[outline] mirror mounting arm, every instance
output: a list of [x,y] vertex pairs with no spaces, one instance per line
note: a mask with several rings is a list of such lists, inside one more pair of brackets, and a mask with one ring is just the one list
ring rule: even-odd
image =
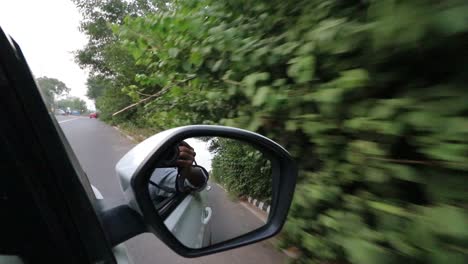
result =
[[125,241],[142,233],[147,232],[146,226],[143,220],[139,214],[127,205],[120,205],[113,208],[105,210],[100,213],[100,218],[102,222],[102,225],[112,247],[113,247]]

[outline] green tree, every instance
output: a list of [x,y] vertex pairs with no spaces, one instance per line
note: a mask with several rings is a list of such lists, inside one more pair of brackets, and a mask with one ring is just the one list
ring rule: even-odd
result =
[[61,81],[57,79],[44,76],[45,77],[40,77],[36,79],[36,81],[38,85],[45,102],[48,107],[52,110],[55,108],[55,98],[63,96],[69,93],[70,89]]
[[[135,1],[113,0],[96,1],[78,0],[74,0],[74,2],[81,12],[83,18],[80,25],[81,31],[87,35],[89,39],[84,48],[75,52],[75,59],[80,66],[89,70],[90,74],[87,83],[88,90],[87,95],[96,102],[96,108],[103,112],[102,119],[110,121],[113,119],[111,114],[130,104],[135,95],[130,95],[118,91],[130,86],[134,84],[136,74],[145,72],[145,68],[137,66],[131,54],[122,49],[117,37],[112,31],[112,25],[119,25],[124,23],[124,18],[128,16],[140,16],[147,13],[159,12],[163,10],[167,10],[170,6],[164,1],[141,0]],[[141,115],[137,113],[140,108],[135,108],[121,116],[114,118],[115,123],[130,119],[137,123]],[[156,92],[161,88],[160,86],[148,85],[145,92],[150,93]],[[104,94],[112,94],[112,96],[101,96]],[[111,91],[106,93],[107,88]]]
[[76,110],[81,112],[79,113],[84,113],[88,111],[87,106],[85,101],[77,97],[71,97],[63,99],[57,101],[57,107],[60,109],[67,110],[65,109],[69,108],[72,110]]
[[209,149],[213,155],[211,176],[217,181],[224,185],[228,192],[239,197],[245,196],[249,196],[266,201],[270,201],[272,193],[272,174],[270,161],[260,152],[247,143],[243,143],[236,140],[225,138],[211,138]]
[[[166,94],[146,104],[149,123],[165,128],[188,123],[219,123],[238,126],[266,134],[290,149],[301,168],[300,181],[283,238],[284,247],[295,246],[302,252],[299,262],[332,262],[375,263],[383,260],[387,263],[407,262],[462,263],[468,258],[463,248],[467,237],[460,224],[467,219],[464,177],[467,172],[468,134],[463,125],[467,122],[466,64],[468,57],[460,52],[467,43],[466,4],[456,0],[436,5],[425,3],[385,1],[179,1],[174,12],[127,18],[124,24],[113,28],[122,44],[133,57],[136,65],[146,67],[151,74],[135,75],[137,83],[125,91],[130,95],[141,93],[146,83],[178,84]],[[437,230],[436,226],[453,226],[453,230]],[[441,219],[442,212],[447,212],[447,218]],[[184,83],[189,76],[197,77]]]
[[138,105],[112,118],[113,122],[137,122],[141,125],[164,129],[185,124],[222,124],[241,127],[264,134],[285,146],[296,159],[300,172],[299,183],[282,239],[283,247],[295,247],[301,252],[298,263],[467,263],[466,245],[468,237],[465,227],[468,217],[466,187],[468,140],[468,95],[466,91],[468,55],[465,51],[468,42],[467,1],[408,1],[258,0],[182,0],[173,3],[170,10],[131,16],[107,24],[112,40],[113,54],[126,59],[118,63],[110,56],[102,56],[104,64],[113,71],[104,76],[113,82],[100,98],[109,116],[115,111],[133,103]]
[[87,87],[87,92],[86,96],[89,98],[94,100],[98,98],[103,95],[104,91],[110,87],[111,83],[108,79],[101,75],[93,75],[88,78],[86,83]]

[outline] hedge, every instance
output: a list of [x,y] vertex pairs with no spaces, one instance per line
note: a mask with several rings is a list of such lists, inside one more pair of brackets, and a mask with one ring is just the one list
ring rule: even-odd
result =
[[210,149],[213,154],[211,177],[217,182],[223,185],[229,193],[235,197],[253,197],[262,201],[270,201],[272,197],[272,170],[270,162],[263,153],[253,147],[249,144],[236,140],[225,138],[216,138],[210,142]]
[[260,132],[284,145],[294,156],[300,168],[300,180],[282,239],[282,247],[294,247],[301,252],[298,263],[468,263],[467,173],[468,169],[468,5],[466,1],[399,1],[395,0],[355,1],[203,0],[199,1],[183,0],[175,2],[170,10],[142,16],[127,17],[122,25],[114,25],[113,29],[122,49],[133,55],[137,67],[144,68],[144,72],[135,75],[135,84],[123,87],[123,92],[136,102],[152,87],[164,88],[171,84],[178,84],[162,96],[138,108],[139,118],[147,125],[164,128],[193,123],[232,125]]

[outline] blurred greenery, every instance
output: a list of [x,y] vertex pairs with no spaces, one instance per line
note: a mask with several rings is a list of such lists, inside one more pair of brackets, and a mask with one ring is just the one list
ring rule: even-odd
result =
[[87,106],[85,101],[77,97],[67,97],[69,98],[62,99],[57,101],[57,108],[66,111],[68,108],[72,111],[78,111],[82,114],[88,112]]
[[[89,45],[77,53],[77,61],[92,72],[88,94],[93,95],[105,121],[159,130],[187,124],[220,124],[241,127],[264,134],[286,147],[297,160],[300,170],[300,180],[282,239],[282,247],[296,247],[300,253],[296,263],[468,263],[468,197],[466,193],[468,165],[468,52],[468,3],[464,0],[431,1],[363,0],[303,0],[280,1],[276,0],[180,0],[175,2],[106,0],[92,5],[76,0],[84,15],[82,29],[90,38]],[[114,116],[114,112],[164,90],[165,92]]]
[[39,88],[42,96],[46,104],[48,109],[53,112],[57,106],[57,101],[56,103],[57,98],[61,97],[68,94],[70,90],[70,88],[66,86],[66,84],[59,80],[54,78],[46,77],[48,76],[44,76],[36,79]]
[[213,180],[221,184],[233,197],[252,197],[260,200],[264,202],[270,202],[272,197],[272,174],[270,161],[265,157],[263,153],[257,150],[250,145],[233,139],[223,138],[211,138],[209,141],[209,150],[213,155],[211,176]]

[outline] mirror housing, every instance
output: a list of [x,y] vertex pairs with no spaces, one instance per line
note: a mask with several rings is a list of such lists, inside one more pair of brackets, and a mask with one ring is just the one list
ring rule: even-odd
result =
[[[215,253],[250,244],[272,237],[280,231],[285,221],[293,197],[297,174],[297,169],[291,157],[287,151],[272,140],[253,132],[231,127],[204,125],[191,125],[167,130],[150,137],[133,148],[117,163],[116,170],[123,190],[128,203],[126,209],[132,211],[125,214],[139,217],[141,219],[134,219],[134,223],[141,223],[139,227],[134,226],[135,232],[126,232],[133,236],[145,231],[153,233],[168,246],[177,253],[185,257],[196,257]],[[272,177],[273,191],[270,213],[266,224],[262,227],[246,234],[215,245],[198,249],[188,248],[176,239],[174,235],[168,230],[151,201],[147,185],[155,164],[162,157],[178,142],[190,137],[204,137],[206,136],[220,136],[238,139],[251,144],[266,154],[271,161],[273,173]],[[109,237],[118,237],[122,239],[122,234]],[[113,229],[108,231],[112,233]]]

